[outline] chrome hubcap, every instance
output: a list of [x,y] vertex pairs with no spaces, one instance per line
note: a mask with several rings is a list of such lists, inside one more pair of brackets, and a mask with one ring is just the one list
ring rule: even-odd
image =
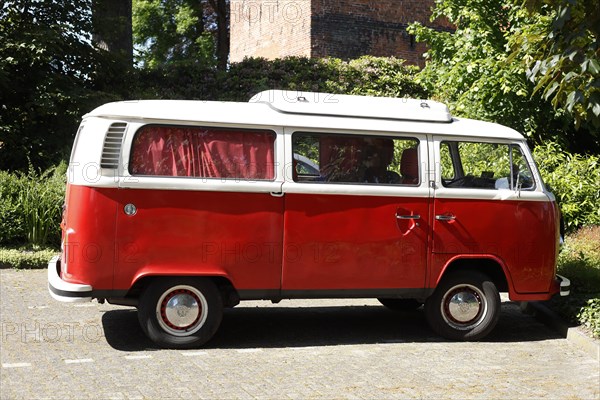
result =
[[183,285],[172,288],[165,292],[158,301],[156,310],[158,323],[165,331],[176,336],[187,336],[199,330],[206,320],[207,314],[207,305],[206,300],[200,291],[192,286]]
[[165,315],[168,323],[178,328],[184,328],[191,325],[196,320],[200,313],[200,308],[196,299],[192,296],[186,293],[174,294],[167,302],[165,308]]
[[444,319],[448,324],[456,329],[464,330],[473,328],[482,322],[487,313],[487,304],[484,293],[477,287],[470,285],[457,285],[446,292],[442,302],[442,315]]

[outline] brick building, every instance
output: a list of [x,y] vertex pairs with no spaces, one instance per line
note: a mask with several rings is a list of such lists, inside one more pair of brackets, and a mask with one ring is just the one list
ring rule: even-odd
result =
[[413,64],[423,64],[422,54],[426,50],[423,44],[415,43],[414,37],[406,32],[406,28],[410,23],[417,21],[437,29],[452,29],[446,21],[430,22],[431,10],[434,0],[234,0],[230,1],[230,11],[230,62],[239,62],[245,57],[263,57],[269,59],[291,56],[324,57],[330,56],[345,59],[352,59],[363,55],[386,56],[393,56],[404,59]]

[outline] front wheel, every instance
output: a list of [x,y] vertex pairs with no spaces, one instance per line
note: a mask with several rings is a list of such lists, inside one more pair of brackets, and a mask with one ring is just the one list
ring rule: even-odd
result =
[[467,340],[471,341],[481,339],[488,335],[494,328],[499,318],[500,308],[500,297],[496,285],[485,275],[478,272],[471,271],[467,272],[461,272],[453,274],[442,280],[432,296],[425,302],[425,311],[426,317],[432,329],[445,338],[455,340]]
[[185,278],[173,278],[159,279],[151,283],[141,295],[138,307],[138,317],[142,329],[151,340],[162,347],[180,349],[198,347],[210,340],[218,328],[222,319],[223,305],[219,291],[211,280],[203,278]]

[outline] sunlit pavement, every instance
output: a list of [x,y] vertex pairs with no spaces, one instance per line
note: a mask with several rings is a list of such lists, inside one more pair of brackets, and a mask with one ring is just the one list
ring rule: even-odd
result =
[[167,398],[403,398],[508,398],[599,399],[600,366],[598,362],[533,318],[522,313],[515,304],[504,301],[500,321],[495,331],[482,343],[459,343],[442,340],[431,332],[425,321],[422,310],[406,313],[388,311],[375,300],[318,300],[270,302],[247,302],[226,312],[218,334],[205,348],[185,351],[159,349],[146,339],[138,325],[136,309],[95,303],[66,304],[53,301],[46,290],[46,270],[23,271],[0,270],[0,321],[0,398],[120,399]]

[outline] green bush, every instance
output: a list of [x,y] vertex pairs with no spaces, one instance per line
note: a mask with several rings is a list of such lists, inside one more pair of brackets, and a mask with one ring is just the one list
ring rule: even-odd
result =
[[571,235],[567,236],[564,246],[559,256],[558,265],[558,269],[559,273],[568,277],[571,281],[575,293],[596,293],[600,292],[600,226],[593,226],[583,228]]
[[585,306],[583,306],[577,316],[580,322],[585,328],[589,330],[594,337],[600,338],[600,298],[589,299]]
[[60,241],[60,225],[62,205],[64,201],[67,163],[62,163],[41,173],[30,167],[26,174],[18,172],[10,173],[4,171],[0,172],[0,193],[2,200],[0,208],[0,243],[5,244],[27,243],[35,246],[58,245]]
[[556,298],[552,303],[555,309],[569,321],[582,325],[588,329],[593,336],[600,338],[600,226],[589,226],[581,229],[566,237],[565,244],[559,256],[558,265],[558,272],[571,280],[571,295],[567,297]]
[[313,59],[302,57],[287,57],[282,59],[268,60],[261,58],[247,58],[240,62],[232,64],[227,71],[221,71],[196,64],[179,63],[168,67],[140,71],[140,86],[137,90],[139,98],[186,99],[194,99],[228,101],[247,101],[255,94],[266,89],[280,89],[304,91],[326,92],[338,94],[356,94],[393,97],[409,97],[424,98],[429,96],[424,87],[415,81],[415,76],[418,71],[417,67],[405,65],[402,59],[365,56],[355,60],[345,61],[336,58],[322,59]]
[[600,158],[595,155],[584,156],[577,154],[571,154],[562,150],[558,144],[550,142],[535,148],[534,155],[545,183],[552,189],[558,200],[568,232],[574,232],[577,228],[587,225],[600,225]]
[[404,60],[391,57],[380,57],[365,56],[346,62],[332,59],[328,61],[340,66],[340,80],[330,82],[329,86],[331,92],[358,95],[392,97],[428,98],[429,94],[423,85],[417,82],[415,77],[419,71],[418,67],[404,64]]
[[9,248],[0,248],[0,268],[45,268],[52,257],[58,254],[57,249],[46,248],[13,247]]
[[22,241],[26,238],[25,216],[17,200],[20,191],[21,179],[18,175],[10,173],[6,171],[0,171],[0,243],[4,244]]

